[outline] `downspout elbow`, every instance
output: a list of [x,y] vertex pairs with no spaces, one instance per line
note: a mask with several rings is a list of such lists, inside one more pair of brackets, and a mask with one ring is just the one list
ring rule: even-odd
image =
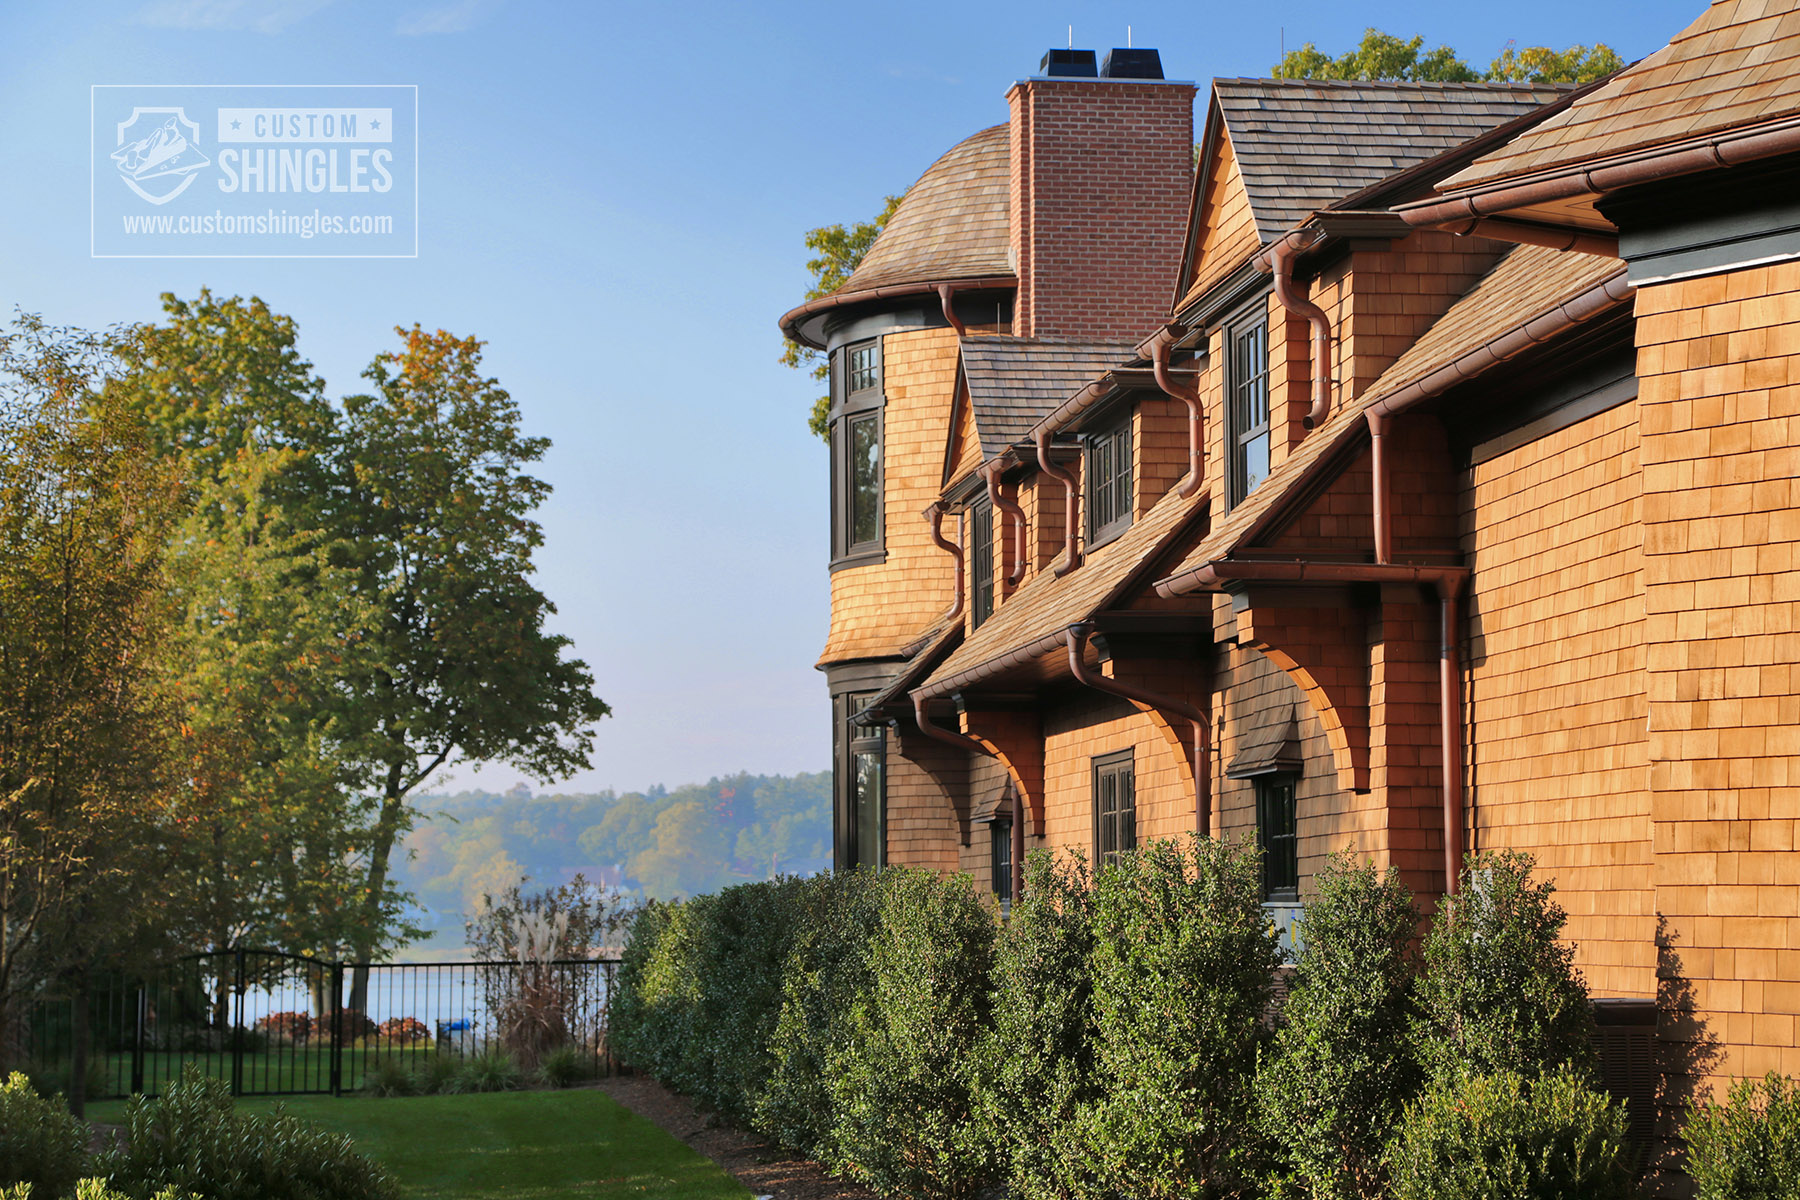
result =
[[1181,498],[1189,498],[1198,492],[1203,482],[1203,409],[1197,387],[1191,384],[1184,386],[1175,381],[1170,372],[1170,356],[1174,339],[1179,336],[1179,326],[1170,325],[1153,341],[1152,362],[1156,383],[1165,394],[1184,403],[1189,411],[1189,475],[1176,491]]
[[945,511],[942,502],[935,502],[925,510],[924,515],[930,524],[930,536],[934,544],[951,555],[954,562],[954,596],[952,605],[939,620],[948,623],[959,619],[963,613],[965,601],[965,576],[963,547],[944,538],[941,527]]
[[1293,259],[1304,247],[1305,231],[1296,230],[1279,239],[1258,262],[1271,272],[1275,297],[1289,313],[1308,321],[1311,332],[1311,407],[1301,423],[1309,431],[1322,425],[1329,415],[1332,362],[1332,334],[1330,320],[1324,310],[1296,290],[1293,281]]
[[995,753],[976,739],[964,734],[946,729],[934,723],[929,713],[930,698],[922,692],[913,692],[912,697],[915,723],[922,733],[936,740],[964,750],[992,757]]
[[1080,512],[1079,508],[1080,496],[1078,482],[1072,473],[1054,463],[1050,453],[1051,430],[1040,426],[1034,437],[1039,467],[1046,474],[1060,483],[1065,490],[1065,562],[1053,570],[1058,579],[1076,569],[1082,562],[1079,527]]
[[1003,465],[997,460],[985,467],[983,473],[990,502],[1008,518],[1013,546],[1013,564],[1005,579],[1009,586],[1016,586],[1023,578],[1027,567],[1026,554],[1026,518],[1021,508],[1012,500],[1004,496],[1000,487]]
[[959,338],[967,336],[966,325],[954,314],[953,301],[956,289],[954,284],[947,283],[939,283],[936,288],[940,301],[943,317]]

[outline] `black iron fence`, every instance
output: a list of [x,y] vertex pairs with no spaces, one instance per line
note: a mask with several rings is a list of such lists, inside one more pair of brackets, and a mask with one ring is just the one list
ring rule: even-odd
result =
[[528,1067],[549,1050],[572,1049],[592,1075],[612,1073],[606,1024],[619,960],[589,960],[347,964],[272,951],[243,949],[186,956],[148,978],[91,977],[82,990],[46,991],[27,1007],[21,1028],[13,1029],[14,1051],[34,1078],[67,1092],[81,1042],[86,1042],[85,1096],[95,1099],[157,1093],[189,1063],[228,1082],[234,1095],[339,1094],[357,1089],[371,1072],[389,1065],[426,1074],[433,1057],[504,1053]]

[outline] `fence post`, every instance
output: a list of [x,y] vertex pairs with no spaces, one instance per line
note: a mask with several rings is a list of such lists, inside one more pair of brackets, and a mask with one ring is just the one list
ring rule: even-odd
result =
[[142,1094],[144,1081],[145,1028],[147,1017],[147,998],[145,986],[141,981],[136,990],[136,1004],[130,1091],[132,1095]]
[[243,1022],[244,1012],[244,998],[246,987],[246,971],[245,952],[240,945],[234,955],[234,1006],[232,1030],[232,1069],[231,1090],[234,1097],[242,1095],[244,1036]]
[[330,1016],[331,1034],[330,1086],[333,1097],[341,1096],[342,1084],[341,1074],[342,1062],[342,1015],[341,1011],[342,965],[334,962],[331,966],[331,1012]]

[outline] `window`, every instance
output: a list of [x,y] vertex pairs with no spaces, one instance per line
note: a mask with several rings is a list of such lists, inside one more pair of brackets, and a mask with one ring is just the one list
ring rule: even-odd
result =
[[1012,875],[1013,871],[1012,840],[1012,820],[1010,816],[997,816],[990,824],[990,850],[992,887],[998,901],[1008,903],[1012,898]]
[[1091,546],[1112,540],[1130,526],[1132,515],[1132,451],[1130,422],[1129,418],[1117,426],[1089,437],[1086,468],[1087,487],[1088,537]]
[[978,628],[994,611],[995,593],[993,510],[990,501],[983,499],[972,502],[968,509],[970,534],[969,565],[972,626]]
[[885,863],[885,725],[858,725],[850,720],[865,709],[875,693],[848,693],[840,698],[840,736],[838,740],[840,774],[845,782],[839,814],[844,827],[839,831],[839,866],[867,865],[879,867]]
[[1296,775],[1280,774],[1258,778],[1255,785],[1258,839],[1263,858],[1263,894],[1266,901],[1294,901],[1298,899],[1298,875],[1296,816]]
[[1093,789],[1096,827],[1095,832],[1095,861],[1100,865],[1135,847],[1135,796],[1133,751],[1127,750],[1093,759]]
[[1250,493],[1269,473],[1271,433],[1268,324],[1264,301],[1260,299],[1249,313],[1227,326],[1229,399],[1227,432],[1230,467],[1229,489],[1233,506]]
[[832,559],[834,566],[880,560],[883,550],[883,390],[879,339],[837,350],[832,357]]

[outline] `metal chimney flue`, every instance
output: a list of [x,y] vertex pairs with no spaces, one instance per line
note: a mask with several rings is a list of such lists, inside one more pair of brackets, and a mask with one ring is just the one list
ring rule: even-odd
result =
[[1100,68],[1099,74],[1101,78],[1120,79],[1160,80],[1164,78],[1159,52],[1152,48],[1114,48],[1108,52]]
[[1078,77],[1093,78],[1097,76],[1096,61],[1096,52],[1092,50],[1060,49],[1052,48],[1046,52],[1040,64],[1040,75],[1046,77]]

